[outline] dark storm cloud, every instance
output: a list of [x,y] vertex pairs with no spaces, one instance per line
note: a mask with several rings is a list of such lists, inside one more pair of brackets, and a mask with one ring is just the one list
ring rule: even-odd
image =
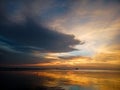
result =
[[43,57],[37,57],[31,53],[27,51],[34,50],[40,50],[37,48],[31,47],[27,47],[21,46],[21,49],[16,46],[12,42],[8,40],[3,38],[4,37],[1,38],[0,36],[0,67],[2,64],[2,66],[6,65],[4,66],[9,65],[13,65],[28,64],[32,64],[39,63],[48,62],[51,60],[46,59]]
[[[33,63],[37,63],[38,61],[39,60],[35,57],[25,53],[15,52],[14,50],[12,51],[13,50],[9,51],[11,50],[6,47],[6,48],[1,47],[0,50],[0,64],[4,64],[2,65],[7,64],[20,64]],[[37,60],[36,61],[36,59],[37,59]]]
[[[47,28],[43,27],[44,26],[40,19],[45,13],[43,13],[41,16],[41,12],[45,12],[44,10],[46,10],[46,12],[49,10],[48,7],[52,4],[56,5],[54,3],[58,4],[59,7],[57,8],[64,11],[64,8],[60,9],[59,6],[60,7],[59,4],[55,1],[57,0],[52,0],[51,2],[48,0],[45,1],[47,2],[42,2],[42,0],[29,1],[29,3],[27,0],[25,1],[17,1],[11,0],[13,1],[6,0],[2,0],[0,6],[0,27],[0,34],[1,36],[6,38],[10,40],[16,44],[18,45],[14,48],[17,48],[22,49],[22,47],[25,49],[31,49],[29,48],[35,49],[37,48],[44,51],[57,52],[67,52],[73,50],[75,50],[71,47],[77,44],[79,44],[79,41],[74,39],[74,36],[72,35],[68,35],[55,31],[51,30]],[[36,22],[36,17],[39,21],[40,24],[41,22],[42,24],[43,26],[42,26],[38,24],[38,22]],[[40,16],[39,18],[34,16]],[[48,12],[48,16],[49,14],[51,12]],[[22,22],[23,23],[18,23],[18,22]],[[44,6],[45,4],[46,8]],[[36,12],[40,11],[39,12],[39,13]],[[52,13],[56,14],[53,12],[52,12]],[[64,3],[59,3],[62,4]],[[49,8],[51,9],[53,8]],[[38,5],[39,4],[41,5]],[[56,13],[56,10],[55,11]]]
[[39,26],[33,21],[32,20],[28,20],[27,23],[26,23],[23,25],[14,24],[10,25],[2,25],[0,31],[0,35],[10,40],[18,45],[25,47],[27,46],[32,47],[40,48],[45,51],[56,52],[65,52],[75,50],[71,47],[77,44],[79,44],[79,41],[74,39],[74,36],[73,35],[69,35],[65,34],[55,31],[50,30],[39,25]]
[[[45,28],[45,25],[41,25],[36,22],[36,18],[34,17],[37,15],[32,15],[36,12],[31,12],[35,10],[31,9],[29,10],[24,7],[24,8],[21,7],[26,5],[26,4],[22,2],[12,2],[15,0],[11,1],[5,0],[0,3],[0,64],[18,64],[33,63],[37,63],[41,61],[42,60],[46,61],[45,60],[44,58],[36,57],[33,54],[32,56],[32,51],[38,51],[46,53],[49,52],[68,52],[76,49],[73,48],[74,45],[80,44],[80,41],[75,39],[73,35],[70,35],[62,33]],[[24,10],[25,8],[27,11],[28,12],[23,12]],[[39,19],[43,16],[41,16],[37,19]],[[42,23],[41,21],[38,22]],[[19,22],[21,23],[18,23]]]
[[43,61],[45,61],[46,62],[44,58],[36,57],[31,54],[32,51],[48,52],[65,52],[73,50],[75,50],[71,47],[69,46],[75,45],[79,43],[79,41],[74,39],[75,38],[71,35],[67,35],[53,31],[46,29],[45,28],[34,25],[29,24],[26,26],[15,26],[17,25],[1,27],[0,34],[3,38],[0,39],[1,42],[0,43],[1,46],[0,51],[0,63],[3,64],[22,64],[29,63],[27,64],[33,63],[37,63]]

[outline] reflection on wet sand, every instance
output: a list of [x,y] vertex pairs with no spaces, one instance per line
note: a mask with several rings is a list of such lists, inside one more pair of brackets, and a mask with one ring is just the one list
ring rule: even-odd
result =
[[[64,71],[56,70],[48,70],[50,71],[45,70],[43,71],[21,71],[5,72],[1,72],[4,73],[1,80],[5,82],[7,82],[6,84],[12,84],[8,82],[9,82],[13,81],[16,85],[16,81],[19,84],[18,82],[22,82],[23,86],[19,86],[22,87],[26,87],[28,84],[27,90],[120,90],[120,79],[119,72],[115,72],[109,71],[110,72],[104,71],[99,71],[101,72],[95,71],[79,71],[62,70]],[[9,78],[8,77],[12,79],[9,79],[6,79],[6,77]],[[9,75],[9,76],[5,76],[5,75]],[[9,86],[11,89],[11,85]],[[14,78],[13,80],[12,78]],[[1,86],[0,88],[1,90]],[[4,88],[3,90],[5,90]]]

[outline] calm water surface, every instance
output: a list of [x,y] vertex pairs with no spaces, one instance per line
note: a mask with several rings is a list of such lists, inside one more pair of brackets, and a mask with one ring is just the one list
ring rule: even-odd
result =
[[42,70],[40,71],[0,71],[0,90],[120,90],[120,72],[116,71],[110,71],[86,70],[78,70],[74,71],[68,70]]

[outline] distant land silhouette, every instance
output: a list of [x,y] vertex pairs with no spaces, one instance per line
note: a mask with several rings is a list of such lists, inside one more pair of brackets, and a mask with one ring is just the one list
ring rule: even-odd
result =
[[107,69],[94,68],[45,68],[41,67],[43,68],[39,67],[0,67],[0,71],[21,71],[34,70],[119,70],[120,72],[120,69],[113,69],[105,68]]

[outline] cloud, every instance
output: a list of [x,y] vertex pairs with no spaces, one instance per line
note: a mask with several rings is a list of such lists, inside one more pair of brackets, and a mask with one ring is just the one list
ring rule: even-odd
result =
[[65,33],[74,34],[77,39],[87,42],[83,45],[78,45],[77,48],[82,51],[81,52],[80,54],[81,56],[81,53],[87,56],[94,56],[98,51],[101,47],[105,46],[109,44],[109,45],[113,45],[116,41],[119,42],[120,40],[118,39],[112,39],[114,38],[119,34],[120,28],[120,17],[119,19],[120,13],[120,2],[117,0],[111,1],[113,0],[106,1],[108,0],[95,0],[91,2],[91,0],[77,0],[71,7],[71,8],[68,13],[61,16],[57,18],[55,18],[47,23],[49,27],[55,30],[57,30]]
[[[31,56],[29,53],[33,51],[48,52],[68,52],[74,50],[73,46],[80,43],[80,41],[76,40],[75,40],[73,35],[69,35],[54,31],[47,29],[43,27],[37,25],[33,22],[30,21],[24,25],[14,25],[6,26],[8,25],[2,26],[1,25],[0,34],[2,36],[1,41],[1,46],[0,53],[1,51],[0,57],[2,57],[0,61],[1,65],[3,62],[4,64],[7,63],[11,64],[20,63],[35,63],[40,62],[41,58],[36,58],[35,56]],[[5,48],[2,47],[4,46]],[[14,51],[16,52],[13,52]]]
[[32,51],[37,52],[39,51],[43,52],[37,48],[33,47],[35,48],[32,47],[30,48],[26,46],[27,47],[21,46],[21,48],[16,47],[15,44],[11,43],[13,42],[10,43],[10,41],[6,39],[4,39],[2,38],[4,37],[0,38],[0,66],[13,65],[20,66],[18,65],[27,64],[31,64],[42,63],[47,62],[47,63],[51,61],[51,57],[50,59],[45,57],[47,57],[47,55],[46,55],[47,53],[40,53],[39,56],[34,54],[32,54],[34,53],[30,51],[34,50]]
[[34,22],[30,20],[28,20],[28,22],[23,25],[12,25],[6,26],[8,25],[2,26],[1,25],[0,35],[8,39],[9,39],[14,42],[20,46],[27,47],[28,45],[28,48],[32,47],[41,48],[41,50],[51,52],[66,52],[74,50],[76,50],[72,47],[75,45],[79,44],[80,42],[79,40],[75,40],[73,35],[64,34],[59,32],[50,30],[41,26],[39,26]]
[[[13,14],[11,13],[14,8],[14,7],[10,7],[9,7],[11,12],[6,11],[7,8],[8,10],[6,3],[10,5],[11,4],[15,4],[17,3],[9,2],[3,3],[1,3],[0,12],[0,33],[0,58],[1,56],[0,63],[3,64],[19,64],[32,63],[36,63],[44,61],[48,62],[46,61],[48,60],[47,58],[34,56],[35,55],[31,53],[34,51],[39,51],[42,53],[46,53],[51,52],[56,53],[67,52],[71,51],[76,50],[74,47],[75,45],[80,44],[80,40],[75,39],[74,36],[74,35],[65,34],[45,27],[45,24],[44,26],[38,23],[35,18],[31,15],[27,16],[29,14],[25,15],[22,16],[23,13],[21,11],[21,6],[17,9],[19,13],[18,12],[19,17],[15,18],[11,18],[11,15],[13,16],[12,17],[16,17],[16,13],[17,11],[15,10],[15,14],[13,10]],[[25,22],[18,23],[18,18],[24,19],[25,19]],[[41,23],[42,23],[42,21],[38,21]],[[17,7],[15,5],[15,9]],[[17,2],[18,4],[20,3],[18,2]],[[15,22],[12,21],[16,20],[15,21]],[[19,9],[20,7],[20,11]]]
[[4,17],[5,17],[11,22],[18,23],[22,23],[26,22],[26,19],[28,16],[34,19],[39,23],[41,23],[41,20],[45,21],[43,22],[48,22],[48,20],[49,20],[56,17],[56,18],[66,13],[67,13],[67,10],[68,12],[70,5],[71,7],[72,2],[71,1],[73,0],[58,1],[60,0],[44,0],[44,3],[43,0],[38,0],[22,1],[18,0],[20,1],[10,0],[12,1],[6,0],[1,0],[0,3],[1,1],[0,5],[3,13],[4,12],[5,13]]
[[[79,63],[88,63],[86,62],[93,63],[109,63],[109,59],[107,61],[104,59],[108,59],[108,57],[112,57],[112,58],[111,62],[115,60],[112,60],[117,58],[117,61],[114,62],[118,62],[118,58],[119,56],[117,53],[113,55],[114,51],[118,51],[119,47],[115,47],[120,45],[119,44],[120,39],[119,41],[120,33],[119,35],[120,24],[119,11],[120,9],[118,0],[111,1],[105,0],[94,0],[94,2],[91,2],[91,0],[76,0],[78,1],[70,0],[61,0],[63,1],[55,0],[45,0],[44,2],[41,0],[37,0],[26,2],[28,1],[15,1],[3,0],[0,4],[0,44],[2,54],[0,54],[2,58],[1,62],[5,62],[5,60],[10,63],[10,58],[11,57],[13,61],[12,63],[18,62],[17,59],[17,55],[18,57],[19,63],[25,63],[24,61],[26,58],[26,63],[38,63],[44,61],[43,63],[48,62],[49,64],[53,61],[50,60],[57,60],[52,62],[56,65],[64,63],[66,60],[66,64],[70,62],[72,65],[77,59]],[[86,57],[87,56],[91,58],[86,58],[84,59],[80,57],[73,57],[72,59],[72,56],[81,56],[81,55]],[[82,40],[86,42],[85,44],[81,45],[79,44],[81,44],[80,40]],[[81,51],[73,51],[77,48],[77,49]],[[97,57],[92,60],[90,59],[93,57]],[[110,48],[111,49],[107,49],[107,47],[110,47]],[[116,46],[113,48],[111,48],[112,46]],[[5,57],[9,57],[9,58],[5,59]],[[14,60],[14,55],[16,56]],[[21,58],[23,60],[20,60],[20,56]],[[71,53],[72,50],[73,52]],[[80,61],[78,60],[81,59]]]

